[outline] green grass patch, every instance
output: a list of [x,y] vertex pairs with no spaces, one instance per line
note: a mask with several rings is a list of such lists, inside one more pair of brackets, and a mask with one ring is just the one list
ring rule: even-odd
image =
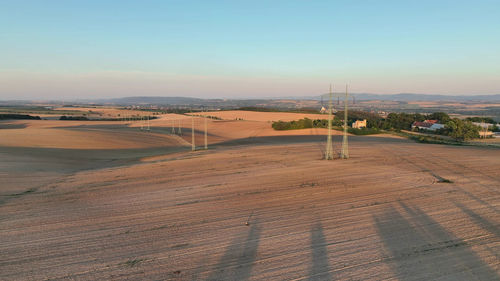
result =
[[123,265],[131,267],[133,267],[139,264],[144,261],[146,260],[144,259],[132,259],[134,260],[129,260],[121,264]]
[[440,137],[436,135],[430,135],[426,136],[422,135],[410,134],[405,132],[397,131],[387,131],[392,134],[404,137],[419,143],[437,144],[454,145],[469,145],[468,143],[459,141],[451,140],[447,140]]

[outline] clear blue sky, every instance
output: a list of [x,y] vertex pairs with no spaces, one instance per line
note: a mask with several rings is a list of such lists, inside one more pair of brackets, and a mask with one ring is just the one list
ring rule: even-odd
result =
[[391,93],[405,92],[455,94],[477,94],[500,93],[500,1],[382,1],[236,1],[122,1],[88,0],[34,1],[13,0],[0,2],[0,99],[23,98],[75,98],[150,95],[216,97],[248,97],[314,95],[327,91],[329,82],[341,86],[348,82],[353,92]]

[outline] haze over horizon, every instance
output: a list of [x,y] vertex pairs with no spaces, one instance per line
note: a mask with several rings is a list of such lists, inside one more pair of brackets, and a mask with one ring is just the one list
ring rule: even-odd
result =
[[231,98],[295,96],[313,96],[326,92],[330,82],[342,88],[348,83],[352,92],[389,94],[402,93],[425,93],[455,95],[500,94],[500,38],[497,34],[500,27],[500,3],[496,1],[359,1],[254,1],[250,2],[228,1],[92,1],[62,1],[9,1],[3,4],[0,14],[0,99],[82,99],[136,96],[181,96],[207,98]]

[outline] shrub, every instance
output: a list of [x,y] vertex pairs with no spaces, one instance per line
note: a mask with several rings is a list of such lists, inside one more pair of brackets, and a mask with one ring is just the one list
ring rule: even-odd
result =
[[313,120],[312,120],[308,118],[304,118],[296,121],[292,121],[288,122],[281,121],[273,122],[272,127],[273,129],[278,130],[291,130],[298,129],[313,128],[313,124],[314,124]]
[[377,128],[359,128],[361,129],[355,128],[348,128],[348,132],[355,135],[368,135],[381,133],[379,132],[381,131]]
[[0,120],[15,119],[32,120],[40,120],[42,119],[38,116],[34,116],[21,114],[0,114]]
[[448,130],[448,135],[458,141],[464,141],[469,140],[475,138],[479,138],[480,127],[473,125],[471,121],[465,121],[455,118],[447,122],[446,126]]
[[88,120],[88,118],[84,116],[63,116],[65,115],[61,116],[59,120]]

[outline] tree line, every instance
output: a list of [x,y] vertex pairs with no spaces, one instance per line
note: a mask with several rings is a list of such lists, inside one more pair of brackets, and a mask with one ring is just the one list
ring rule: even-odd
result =
[[[421,122],[425,120],[437,120],[439,124],[444,124],[445,128],[434,131],[434,133],[449,136],[458,141],[464,141],[479,137],[480,127],[473,124],[472,122],[483,122],[495,124],[494,120],[490,118],[475,117],[464,119],[452,118],[447,114],[443,112],[436,112],[431,114],[407,113],[390,113],[385,119],[374,113],[359,111],[350,111],[348,114],[348,124],[351,124],[357,120],[367,119],[367,128],[357,129],[349,128],[349,132],[355,134],[369,134],[378,133],[382,130],[391,131],[411,130],[412,124],[417,121]],[[328,128],[328,119],[318,119],[314,120],[306,118],[295,121],[277,121],[272,123],[272,127],[276,130],[288,130],[314,128]],[[332,126],[337,127],[343,126],[343,120],[344,112],[338,111],[332,121]],[[496,125],[492,130],[499,130]]]
[[38,116],[36,116],[21,114],[0,114],[0,120],[7,120],[11,119],[24,120],[40,120],[42,119]]

